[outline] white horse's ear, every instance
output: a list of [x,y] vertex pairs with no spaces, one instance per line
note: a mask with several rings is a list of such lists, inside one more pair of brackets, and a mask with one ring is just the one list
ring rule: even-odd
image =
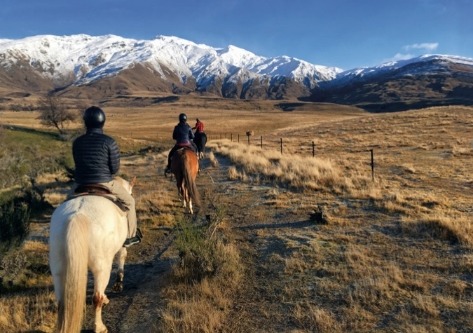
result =
[[130,187],[133,188],[134,187],[136,183],[136,178],[137,178],[135,175],[130,183]]

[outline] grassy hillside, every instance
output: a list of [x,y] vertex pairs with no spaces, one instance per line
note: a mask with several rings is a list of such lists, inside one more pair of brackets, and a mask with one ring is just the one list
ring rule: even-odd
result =
[[0,129],[0,187],[5,190],[16,185],[20,185],[29,178],[34,178],[43,173],[50,173],[55,172],[66,166],[71,168],[73,164],[70,150],[70,143],[61,139],[54,133],[21,127],[6,126]]

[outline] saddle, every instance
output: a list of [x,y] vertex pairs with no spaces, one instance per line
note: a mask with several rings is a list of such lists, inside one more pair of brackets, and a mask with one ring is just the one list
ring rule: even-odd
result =
[[88,195],[93,195],[105,197],[111,201],[120,208],[123,212],[127,212],[129,210],[120,199],[115,196],[108,188],[100,184],[81,184],[83,185],[78,185],[73,194],[68,200],[78,197]]
[[90,194],[90,195],[94,194],[101,195],[112,195],[112,192],[106,187],[100,184],[82,184],[84,185],[80,185],[75,189],[74,193],[80,195]]

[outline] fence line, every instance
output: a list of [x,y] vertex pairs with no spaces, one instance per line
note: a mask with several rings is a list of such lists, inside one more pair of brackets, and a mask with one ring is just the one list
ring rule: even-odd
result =
[[[371,168],[372,181],[376,180],[375,179],[375,168],[374,149],[369,149],[368,152],[370,152],[370,162],[369,164]],[[314,141],[311,142],[312,153],[312,157],[316,158],[316,145]],[[247,140],[247,145],[251,145],[251,138],[253,135],[251,131],[246,132]],[[228,134],[226,132],[223,136],[225,139],[229,138],[232,143],[234,139],[233,133]],[[207,135],[208,140],[217,139],[215,138],[222,139],[222,137],[222,133],[217,136],[213,135]],[[283,140],[282,136],[279,140],[280,149],[280,153],[283,154]],[[260,148],[263,149],[263,136],[260,136],[259,145]],[[240,143],[240,134],[237,134],[237,142]],[[271,142],[275,141],[268,141]]]

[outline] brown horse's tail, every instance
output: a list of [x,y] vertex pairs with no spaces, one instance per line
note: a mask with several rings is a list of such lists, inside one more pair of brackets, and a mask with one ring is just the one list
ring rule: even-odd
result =
[[86,298],[88,248],[87,244],[88,230],[87,218],[83,215],[76,215],[69,223],[68,230],[64,240],[64,265],[61,278],[63,287],[62,296],[58,303],[58,332],[71,333],[80,332],[83,318]]
[[[200,206],[200,196],[196,185],[195,178],[198,171],[198,161],[196,156],[195,159],[195,166],[191,165],[192,163],[191,158],[186,152],[183,156],[185,166],[183,169],[183,180],[186,187],[189,195],[192,200],[196,206]],[[195,152],[189,151],[190,153],[195,155]]]

